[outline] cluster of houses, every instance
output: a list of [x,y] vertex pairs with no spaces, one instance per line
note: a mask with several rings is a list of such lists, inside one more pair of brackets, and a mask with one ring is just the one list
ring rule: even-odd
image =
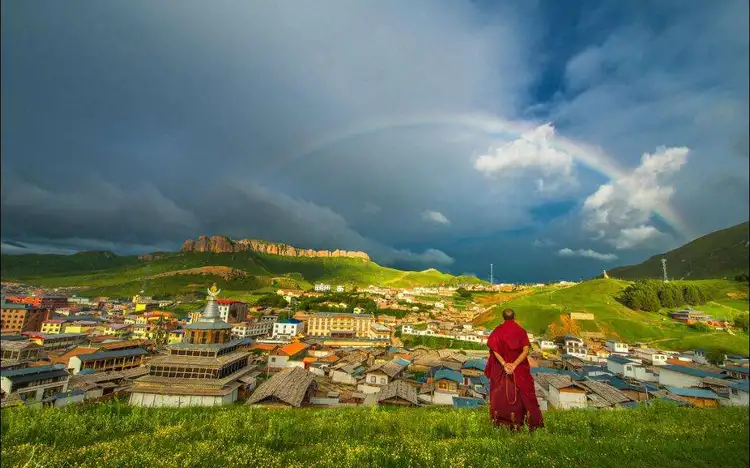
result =
[[[22,299],[3,305],[2,368],[0,375],[3,406],[21,404],[64,405],[128,395],[133,405],[212,405],[244,400],[249,404],[298,406],[395,405],[446,405],[472,407],[486,404],[490,385],[484,374],[487,351],[430,350],[424,347],[404,348],[392,334],[397,325],[403,334],[445,337],[486,344],[489,331],[472,329],[471,325],[443,319],[412,321],[405,317],[397,321],[356,310],[352,313],[338,311],[285,313],[286,318],[267,310],[250,316],[247,303],[211,297],[206,307],[183,322],[169,313],[153,310],[147,298],[137,297],[138,303],[148,303],[138,315],[119,310],[51,315],[47,312],[78,306],[85,300],[65,301],[58,297]],[[568,336],[550,340],[528,336],[534,347],[530,357],[540,407],[547,409],[631,407],[657,398],[692,406],[748,405],[748,358],[728,355],[720,366],[710,364],[703,350],[681,353],[654,349],[642,344],[631,345],[614,340],[601,341]],[[416,288],[406,295],[444,294],[452,288]],[[378,288],[378,294],[392,294],[390,290]]]

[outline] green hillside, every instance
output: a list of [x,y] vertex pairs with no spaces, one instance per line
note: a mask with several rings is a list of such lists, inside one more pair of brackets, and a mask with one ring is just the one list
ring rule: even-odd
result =
[[747,408],[690,409],[661,402],[637,409],[548,411],[544,413],[546,427],[530,435],[491,426],[487,408],[458,410],[443,407],[399,408],[268,409],[238,405],[208,408],[135,408],[113,402],[85,406],[34,410],[21,407],[2,410],[2,466],[28,467],[235,467],[258,466],[266,468],[334,467],[339,468],[379,467],[443,468],[464,467],[654,467],[667,468],[748,467],[749,425]]
[[[733,335],[723,331],[700,332],[669,319],[665,310],[658,313],[634,311],[619,303],[616,299],[629,282],[610,279],[596,279],[568,287],[552,286],[538,289],[528,294],[510,297],[477,318],[474,323],[479,326],[494,327],[502,321],[501,311],[508,306],[516,311],[517,319],[529,332],[551,338],[567,334],[579,334],[589,332],[600,333],[606,338],[618,338],[631,343],[638,341],[651,342],[663,349],[684,350],[698,348],[721,350],[746,355],[750,343],[746,333],[735,331]],[[704,280],[694,282],[714,291],[715,300],[695,308],[704,311],[717,318],[733,319],[737,315],[748,311],[746,283],[724,280]],[[570,312],[594,313],[594,320],[572,320],[568,317]]]
[[608,271],[609,277],[626,279],[659,278],[663,277],[661,259],[666,258],[670,278],[678,279],[682,278],[689,279],[732,278],[739,274],[748,272],[748,264],[750,260],[748,247],[750,235],[748,221],[735,226],[708,234],[678,248],[663,254],[655,255],[644,262],[636,265],[619,267]]
[[352,258],[313,258],[270,255],[247,251],[232,253],[200,253],[196,252],[158,253],[149,261],[141,260],[136,256],[120,256],[107,252],[88,252],[71,255],[3,255],[0,270],[3,281],[18,281],[45,287],[60,287],[83,286],[82,294],[91,294],[113,296],[130,296],[141,290],[144,280],[148,277],[148,294],[159,297],[200,292],[213,282],[220,283],[226,292],[245,292],[263,288],[283,287],[309,289],[315,281],[361,287],[372,284],[402,286],[477,283],[482,282],[474,277],[449,275],[433,270],[423,272],[403,271],[381,266],[373,262]]

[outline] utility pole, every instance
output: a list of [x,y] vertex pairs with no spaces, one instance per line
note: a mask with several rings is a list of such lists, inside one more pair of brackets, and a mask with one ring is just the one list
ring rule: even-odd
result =
[[663,273],[663,280],[665,283],[669,282],[667,272],[667,262],[666,258],[662,258],[661,260]]

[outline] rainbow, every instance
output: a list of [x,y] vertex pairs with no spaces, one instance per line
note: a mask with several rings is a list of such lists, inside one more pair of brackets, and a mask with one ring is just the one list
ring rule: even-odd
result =
[[[539,123],[510,121],[490,114],[478,113],[466,114],[452,113],[429,114],[371,120],[338,130],[338,131],[310,141],[302,145],[300,150],[286,157],[278,158],[267,168],[269,173],[275,172],[281,168],[302,158],[344,141],[389,130],[403,128],[447,125],[466,128],[488,135],[502,138],[508,141],[516,139],[537,127]],[[576,162],[604,176],[610,180],[617,179],[626,174],[626,170],[605,153],[602,149],[556,135],[553,146],[573,156]],[[693,239],[686,224],[670,205],[666,204],[654,212],[680,236],[686,239]]]

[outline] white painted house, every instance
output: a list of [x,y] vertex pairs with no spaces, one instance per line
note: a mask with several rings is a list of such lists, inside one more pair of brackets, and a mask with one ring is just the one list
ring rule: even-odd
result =
[[656,349],[650,348],[636,348],[632,350],[632,354],[636,357],[641,359],[645,362],[653,366],[662,366],[667,364],[668,354],[662,351]]
[[693,362],[700,364],[708,364],[707,354],[705,350],[700,349],[696,349],[694,352],[693,357]]
[[579,385],[572,381],[567,382],[556,382],[550,383],[548,398],[549,404],[556,408],[561,409],[584,408],[587,406],[587,391]]
[[703,383],[703,378],[710,377],[720,379],[725,379],[727,375],[713,373],[685,366],[668,364],[660,367],[659,378],[659,384],[663,386],[668,386],[684,388],[693,387],[701,387]]
[[728,404],[732,406],[750,406],[750,381],[746,380],[742,382],[737,382],[730,384],[730,391]]
[[618,342],[615,340],[607,340],[605,343],[605,348],[611,352],[609,353],[628,354],[629,350],[629,347],[627,343]]
[[639,364],[639,361],[637,360],[617,355],[610,355],[607,361],[607,369],[608,371],[617,375],[624,375],[627,373],[633,373],[633,367]]
[[272,337],[282,339],[290,339],[299,334],[304,332],[305,326],[305,322],[292,318],[290,319],[283,320],[273,323],[273,332]]
[[538,339],[537,342],[541,350],[554,350],[557,348],[556,344],[552,341],[550,340]]

